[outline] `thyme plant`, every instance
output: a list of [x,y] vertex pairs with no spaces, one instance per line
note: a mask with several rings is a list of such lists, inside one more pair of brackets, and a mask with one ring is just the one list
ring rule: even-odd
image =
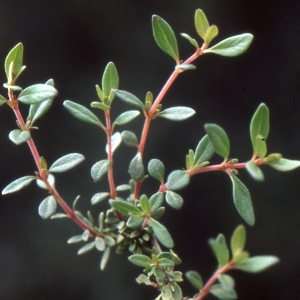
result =
[[[164,224],[164,215],[166,208],[180,210],[183,204],[188,205],[188,199],[184,202],[179,190],[187,186],[192,176],[197,177],[207,172],[220,171],[227,173],[232,184],[233,202],[241,218],[247,225],[253,226],[255,222],[255,215],[249,191],[238,176],[238,169],[245,169],[256,181],[264,181],[264,176],[261,167],[267,165],[279,171],[290,171],[300,166],[300,161],[285,159],[278,153],[267,153],[267,140],[269,132],[269,109],[265,103],[260,104],[250,120],[250,138],[252,145],[252,155],[248,161],[240,162],[235,158],[230,158],[230,141],[224,129],[215,123],[204,124],[206,135],[200,138],[196,148],[188,150],[183,168],[166,174],[163,162],[157,158],[145,162],[144,153],[148,148],[147,139],[150,125],[160,117],[172,121],[183,121],[196,113],[193,108],[181,106],[163,108],[162,102],[166,94],[178,76],[196,68],[192,63],[202,55],[213,54],[230,57],[239,55],[246,51],[254,38],[248,33],[232,36],[211,46],[212,41],[218,34],[218,27],[209,23],[203,11],[198,8],[194,18],[195,28],[198,35],[196,39],[185,33],[180,34],[194,49],[190,57],[182,59],[179,54],[176,37],[170,25],[161,17],[154,15],[152,19],[152,26],[154,38],[158,46],[175,61],[175,68],[158,95],[147,92],[143,101],[130,92],[119,89],[119,78],[116,66],[112,62],[108,63],[103,73],[101,85],[96,85],[96,92],[99,99],[89,104],[94,111],[68,99],[62,104],[74,117],[99,129],[99,133],[106,136],[105,148],[107,155],[92,165],[90,174],[94,183],[107,178],[108,187],[92,196],[91,205],[99,205],[99,213],[93,216],[90,211],[81,212],[78,207],[80,196],[73,200],[72,204],[61,196],[62,192],[57,190],[55,183],[55,174],[67,171],[81,163],[85,159],[83,155],[78,153],[67,154],[53,162],[48,162],[39,152],[30,132],[37,129],[36,123],[50,108],[57,93],[53,79],[24,88],[17,85],[17,80],[25,69],[23,62],[23,44],[19,43],[8,53],[4,65],[7,81],[4,85],[8,92],[8,97],[0,95],[0,104],[5,104],[14,111],[17,127],[9,133],[9,139],[17,145],[27,143],[35,163],[37,170],[34,174],[26,175],[8,184],[2,191],[3,195],[19,191],[31,183],[36,182],[39,188],[45,189],[48,195],[39,205],[38,212],[43,219],[67,218],[76,223],[82,230],[68,239],[68,244],[79,243],[78,255],[95,249],[101,252],[100,269],[104,270],[109,262],[110,253],[114,247],[116,253],[128,255],[128,260],[141,268],[141,273],[135,281],[157,289],[157,300],[204,299],[209,293],[220,299],[237,299],[234,278],[227,273],[233,269],[254,273],[260,272],[280,261],[276,256],[268,255],[252,256],[245,250],[246,236],[246,225],[238,225],[227,242],[224,234],[219,234],[214,238],[209,239],[209,244],[217,261],[217,268],[210,278],[203,280],[198,270],[190,270],[184,276],[180,270],[181,259],[176,253],[176,237],[172,237]],[[114,174],[119,170],[114,164],[114,155],[122,155],[122,142],[125,146],[136,148],[136,154],[128,164],[128,177],[117,183]],[[122,129],[124,125],[141,116],[145,119],[142,129],[135,132]],[[195,288],[195,295],[186,295],[179,285],[186,278]],[[143,182],[156,179],[156,189],[149,194],[143,193]],[[116,119],[112,119],[111,112],[116,104],[125,110]],[[24,118],[20,111],[19,106],[24,104],[29,106],[28,117]],[[220,164],[210,164],[209,160],[216,154],[220,160]]]

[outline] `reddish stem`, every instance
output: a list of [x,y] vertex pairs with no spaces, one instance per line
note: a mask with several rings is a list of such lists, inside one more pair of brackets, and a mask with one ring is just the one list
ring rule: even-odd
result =
[[228,263],[220,269],[218,269],[208,281],[202,289],[200,290],[199,295],[193,300],[202,300],[209,292],[212,286],[218,278],[218,276],[225,273],[231,269],[233,269],[232,268],[234,264],[233,262],[230,262]]

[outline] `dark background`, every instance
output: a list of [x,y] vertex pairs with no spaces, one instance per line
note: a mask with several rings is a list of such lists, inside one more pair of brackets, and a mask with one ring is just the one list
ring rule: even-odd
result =
[[[187,121],[175,123],[162,119],[153,122],[145,154],[145,161],[155,157],[165,162],[167,173],[183,167],[188,149],[194,149],[204,133],[203,124],[214,121],[226,129],[231,141],[231,156],[246,162],[252,155],[248,128],[252,114],[262,101],[268,105],[271,115],[271,130],[268,140],[269,153],[278,152],[291,159],[299,159],[300,100],[300,1],[258,1],[218,0],[202,1],[86,0],[36,1],[13,0],[0,2],[0,57],[3,62],[8,51],[20,41],[24,43],[25,51],[24,63],[28,67],[17,83],[23,87],[53,78],[59,92],[51,111],[36,124],[40,129],[33,134],[40,153],[51,163],[64,154],[76,152],[86,155],[86,161],[74,170],[57,176],[57,188],[70,205],[78,194],[82,195],[80,207],[84,213],[89,209],[95,214],[108,205],[90,207],[89,200],[94,193],[107,190],[106,179],[95,184],[90,177],[90,167],[98,160],[105,158],[105,135],[94,126],[76,120],[61,106],[64,100],[69,99],[87,106],[97,99],[94,86],[101,83],[102,72],[109,61],[113,61],[117,66],[120,78],[120,88],[130,91],[142,99],[148,90],[157,94],[174,68],[174,61],[160,50],[152,37],[151,14],[157,14],[169,22],[177,35],[182,60],[188,58],[195,51],[190,44],[178,35],[184,31],[199,41],[193,25],[194,12],[198,7],[204,10],[211,24],[218,25],[220,33],[215,42],[236,34],[250,32],[256,37],[247,53],[235,58],[225,58],[210,54],[201,57],[195,63],[197,70],[182,74],[164,99],[164,107],[183,105],[193,107],[198,114]],[[42,220],[37,213],[38,204],[48,195],[33,184],[20,192],[0,198],[0,298],[5,300],[22,299],[154,299],[157,293],[153,288],[136,285],[134,280],[142,270],[126,262],[126,257],[113,254],[105,271],[99,271],[100,252],[93,251],[78,258],[76,252],[79,245],[66,245],[67,238],[82,232],[69,220]],[[231,273],[236,279],[236,289],[240,299],[298,299],[300,291],[299,277],[300,273],[300,231],[299,170],[284,174],[264,166],[265,183],[254,182],[243,169],[239,178],[250,188],[256,215],[255,227],[247,227],[248,239],[246,248],[254,255],[272,254],[280,257],[281,263],[260,274]],[[232,204],[230,179],[223,173],[209,173],[193,177],[190,186],[179,192],[186,199],[182,210],[178,212],[168,207],[163,222],[169,229],[175,240],[175,250],[184,261],[179,270],[197,269],[207,281],[217,265],[206,241],[222,231],[228,239],[235,227],[243,222]],[[8,133],[16,128],[13,113],[4,105],[1,109],[0,152],[1,190],[10,182],[22,176],[33,174],[36,168],[25,143],[17,147],[7,139]],[[136,151],[123,146],[116,151],[115,164],[124,170],[116,174],[117,185],[128,181],[127,166]],[[141,117],[129,126],[118,130],[132,129],[140,136]],[[129,108],[115,99],[114,117]],[[150,180],[145,185],[145,192],[155,192],[159,186]],[[182,286],[186,296],[196,292],[186,282]],[[218,164],[221,159],[215,156],[211,161]],[[5,74],[2,70],[1,81],[5,82]]]

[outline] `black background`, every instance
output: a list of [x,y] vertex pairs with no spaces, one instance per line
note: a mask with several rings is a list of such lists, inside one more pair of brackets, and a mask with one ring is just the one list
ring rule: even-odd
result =
[[[128,90],[142,99],[149,89],[156,96],[173,69],[174,61],[159,49],[152,38],[151,15],[156,14],[166,19],[177,35],[182,60],[188,58],[195,51],[190,44],[178,35],[185,32],[198,39],[192,22],[196,8],[203,8],[211,24],[218,25],[220,33],[215,42],[236,34],[250,32],[256,37],[247,53],[235,58],[225,58],[210,54],[201,57],[195,63],[197,70],[182,74],[167,94],[163,103],[165,108],[177,105],[191,106],[197,111],[197,115],[187,121],[175,123],[162,119],[153,122],[146,147],[145,162],[154,157],[163,160],[167,173],[183,167],[188,149],[194,149],[204,133],[203,124],[214,121],[226,129],[231,141],[231,156],[246,162],[252,156],[249,135],[249,124],[252,114],[262,101],[268,105],[271,115],[271,130],[268,140],[269,153],[278,152],[291,159],[299,159],[300,99],[300,28],[299,24],[300,6],[299,1],[248,1],[226,0],[195,1],[93,0],[30,1],[13,0],[0,2],[0,58],[4,61],[6,54],[18,42],[25,43],[24,63],[28,67],[17,83],[23,87],[53,78],[59,92],[51,111],[36,124],[41,129],[33,133],[39,152],[51,163],[64,154],[78,152],[85,155],[86,161],[74,170],[57,176],[57,188],[70,205],[78,194],[82,195],[80,207],[84,213],[90,208],[95,215],[108,205],[90,207],[89,200],[94,193],[107,190],[106,180],[94,184],[89,174],[90,167],[98,160],[105,158],[105,136],[96,127],[76,120],[63,108],[62,101],[69,99],[87,106],[97,99],[94,86],[101,83],[102,72],[109,61],[113,61],[118,68],[121,89]],[[33,184],[20,192],[0,198],[0,298],[5,300],[24,299],[154,299],[157,293],[154,289],[136,284],[134,280],[141,270],[126,262],[126,257],[113,254],[105,271],[99,271],[100,253],[96,251],[77,257],[78,246],[65,244],[68,238],[82,231],[68,220],[42,220],[37,213],[38,204],[48,195]],[[238,272],[231,273],[236,279],[236,289],[240,299],[297,299],[300,291],[299,279],[300,271],[299,170],[284,174],[264,166],[266,181],[262,183],[254,182],[243,169],[239,177],[250,189],[256,215],[255,227],[247,227],[248,239],[246,248],[254,255],[271,254],[279,256],[282,262],[267,271],[255,275]],[[236,226],[243,222],[232,204],[230,179],[223,173],[209,173],[193,177],[190,185],[179,193],[186,199],[182,210],[178,212],[168,207],[163,222],[169,229],[175,241],[175,250],[183,260],[182,272],[195,268],[207,280],[217,265],[206,241],[221,232],[228,238]],[[17,147],[7,139],[8,133],[16,128],[13,113],[4,105],[1,109],[0,152],[1,190],[10,182],[22,176],[33,174],[36,168],[25,143]],[[136,151],[123,146],[116,151],[115,166],[124,170],[116,174],[117,185],[128,181],[127,166]],[[115,99],[113,117],[130,108]],[[127,127],[118,130],[131,129],[139,135],[142,121],[141,117]],[[159,186],[150,179],[143,192],[155,192]],[[196,292],[185,281],[182,285],[185,296]],[[215,156],[211,162],[220,163],[220,158]],[[5,83],[4,70],[0,78]]]

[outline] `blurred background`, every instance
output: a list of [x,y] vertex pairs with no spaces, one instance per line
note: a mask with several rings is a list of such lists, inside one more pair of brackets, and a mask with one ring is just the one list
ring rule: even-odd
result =
[[[152,123],[145,153],[145,162],[156,157],[165,163],[167,174],[184,166],[188,149],[194,149],[205,133],[202,125],[208,122],[218,123],[226,130],[231,141],[231,156],[247,162],[251,157],[252,151],[249,135],[249,124],[253,113],[262,101],[270,108],[271,129],[268,141],[268,152],[278,152],[291,159],[300,159],[300,18],[300,2],[295,1],[177,0],[146,1],[142,0],[63,0],[57,1],[12,0],[0,2],[0,57],[3,62],[9,50],[20,41],[25,45],[24,64],[28,67],[17,83],[23,87],[53,78],[59,93],[51,110],[35,124],[40,128],[33,135],[40,153],[50,164],[62,155],[74,152],[82,153],[86,158],[85,162],[73,170],[56,177],[58,190],[70,205],[77,195],[83,195],[79,207],[84,213],[90,208],[94,216],[109,205],[104,203],[91,208],[90,199],[94,193],[108,189],[106,179],[94,184],[90,176],[90,168],[96,161],[105,158],[105,136],[96,127],[76,120],[61,105],[67,99],[89,106],[90,102],[97,100],[94,84],[101,84],[102,71],[110,60],[116,64],[120,78],[120,89],[127,90],[143,99],[148,90],[156,96],[174,68],[174,61],[158,48],[152,36],[151,16],[156,13],[170,24],[177,36],[181,58],[185,59],[193,54],[194,48],[178,34],[185,31],[200,42],[195,31],[193,20],[196,8],[203,9],[211,24],[218,25],[220,34],[213,43],[233,35],[249,32],[255,37],[250,49],[238,58],[228,58],[207,54],[195,61],[198,70],[186,72],[180,76],[165,97],[163,104],[165,108],[177,105],[189,106],[197,111],[197,115],[185,122],[171,122],[161,118]],[[105,271],[99,269],[101,254],[95,250],[79,257],[76,253],[80,245],[67,245],[68,238],[81,233],[81,229],[69,220],[44,220],[39,217],[37,210],[39,204],[48,194],[32,184],[23,191],[0,197],[0,298],[4,300],[25,299],[154,299],[157,293],[154,289],[136,284],[135,279],[142,270],[128,263],[125,256],[112,255]],[[300,169],[284,174],[265,166],[263,170],[266,178],[264,183],[255,182],[241,169],[239,177],[250,190],[256,215],[255,227],[246,226],[248,238],[246,247],[252,255],[269,254],[280,256],[280,264],[260,274],[231,273],[236,279],[236,289],[240,299],[263,299],[284,300],[298,299],[300,291],[300,208],[299,189]],[[226,174],[215,172],[192,177],[190,186],[179,192],[185,200],[183,208],[178,212],[169,207],[162,221],[169,229],[175,241],[175,251],[183,260],[180,271],[197,270],[207,281],[217,265],[207,243],[208,239],[222,232],[228,239],[237,225],[243,223],[232,202],[230,179]],[[0,146],[1,189],[17,178],[35,173],[35,166],[26,144],[16,146],[8,138],[8,133],[16,127],[13,113],[6,106],[2,106],[0,120]],[[136,150],[123,146],[116,151],[115,166],[122,169],[116,173],[116,184],[127,183],[127,167]],[[143,118],[141,117],[118,130],[132,129],[139,137]],[[113,114],[114,118],[129,107],[116,99]],[[158,187],[156,182],[150,180],[145,183],[143,192],[155,192]],[[196,291],[185,281],[182,286],[185,295],[192,296]],[[215,155],[210,162],[219,164],[221,159]],[[3,69],[0,78],[5,83],[5,74]],[[25,117],[28,108],[21,107]],[[1,94],[7,93],[3,87]]]

